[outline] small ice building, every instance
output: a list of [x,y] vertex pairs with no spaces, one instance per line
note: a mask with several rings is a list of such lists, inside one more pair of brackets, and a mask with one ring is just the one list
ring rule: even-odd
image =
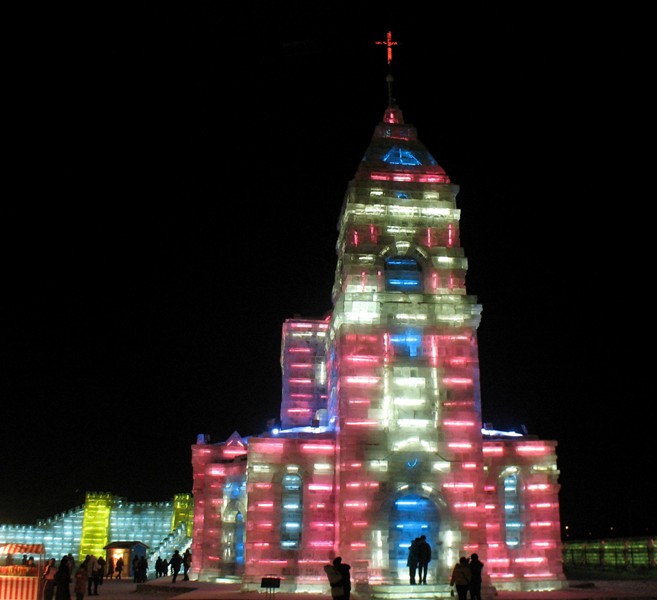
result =
[[477,332],[482,308],[466,289],[467,262],[459,237],[458,188],[419,140],[414,126],[405,123],[400,108],[391,100],[345,195],[338,225],[337,260],[330,313],[322,319],[291,318],[283,323],[281,351],[282,382],[281,429],[243,438],[236,431],[226,442],[209,444],[202,435],[192,449],[194,511],[193,570],[201,580],[236,577],[245,589],[259,588],[262,576],[280,577],[282,591],[328,590],[323,566],[338,554],[351,566],[355,589],[379,598],[410,597],[406,561],[410,541],[424,533],[434,550],[422,596],[448,597],[449,574],[460,556],[477,552],[484,563],[484,589],[531,590],[563,589],[556,442],[483,429],[481,410]]

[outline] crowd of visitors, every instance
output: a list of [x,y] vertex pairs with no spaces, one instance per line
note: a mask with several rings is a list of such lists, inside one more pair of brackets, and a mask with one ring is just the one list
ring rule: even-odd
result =
[[[106,579],[121,579],[125,563],[123,557],[118,557],[116,562],[112,556],[107,559],[88,554],[76,569],[76,562],[72,554],[62,556],[58,565],[55,558],[50,558],[45,565],[43,575],[43,600],[83,600],[84,596],[98,596],[100,587]],[[192,558],[191,552],[187,549],[181,556],[177,549],[169,560],[158,556],[154,566],[156,578],[172,575],[172,582],[175,582],[182,568],[184,580],[188,581]],[[135,555],[132,559],[130,573],[135,583],[147,582],[148,577],[148,559],[144,556]]]

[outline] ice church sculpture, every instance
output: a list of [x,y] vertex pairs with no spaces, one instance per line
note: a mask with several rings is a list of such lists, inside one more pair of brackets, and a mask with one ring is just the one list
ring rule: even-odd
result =
[[338,554],[351,564],[355,590],[369,590],[373,597],[408,597],[407,551],[412,539],[424,533],[434,550],[427,582],[435,597],[448,596],[449,573],[461,554],[478,553],[485,564],[485,587],[512,590],[563,589],[556,442],[486,430],[482,426],[477,333],[482,308],[466,290],[467,259],[460,244],[456,186],[418,138],[415,127],[405,123],[400,109],[392,98],[346,193],[338,224],[337,261],[330,313],[323,319],[287,319],[281,329],[282,400],[279,431],[243,437],[236,432],[224,442],[209,444],[201,437],[192,447],[194,513],[193,540],[194,571],[201,581],[237,577],[245,590],[259,587],[262,577],[280,577],[282,590],[303,592],[327,589],[323,566]]

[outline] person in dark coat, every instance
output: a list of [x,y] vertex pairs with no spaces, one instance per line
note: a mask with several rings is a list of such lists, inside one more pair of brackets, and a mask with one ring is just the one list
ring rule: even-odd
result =
[[191,567],[192,559],[192,555],[188,548],[183,554],[183,573],[185,581],[189,581],[189,571]]
[[116,574],[115,578],[117,579],[121,579],[122,573],[124,566],[124,561],[122,557],[119,557],[116,563],[116,568],[115,566]]
[[469,564],[471,573],[470,592],[470,600],[481,600],[482,572],[484,565],[479,559],[478,554],[472,553]]
[[450,582],[450,586],[455,586],[459,600],[466,600],[468,591],[472,577],[470,568],[468,563],[468,559],[463,555],[455,566],[452,572]]
[[140,581],[139,569],[140,567],[140,557],[136,555],[135,555],[132,561],[132,566],[133,582],[135,583],[139,583]]
[[103,584],[103,580],[105,576],[106,561],[101,555],[97,559],[97,567],[94,571],[93,578],[93,587],[94,595],[98,595],[98,586]]
[[426,540],[426,536],[421,534],[418,549],[418,561],[419,579],[419,583],[423,584],[427,584],[427,577],[428,565],[432,557],[431,546]]
[[57,573],[55,577],[55,584],[56,588],[55,597],[56,600],[71,600],[71,593],[70,586],[72,579],[68,556],[64,555],[60,561]]
[[148,561],[145,555],[139,558],[138,569],[138,582],[144,583],[147,581],[148,567]]
[[[86,580],[87,588],[87,595],[97,595],[97,590],[93,590],[94,582],[94,574],[98,568],[98,564],[97,560],[95,556],[91,554],[86,555],[85,559],[82,564],[85,566],[87,576]],[[77,577],[76,578],[76,587],[78,582]]]
[[176,549],[173,554],[169,562],[171,568],[173,573],[172,579],[172,583],[175,583],[181,567],[183,559],[178,550]]
[[343,589],[343,596],[339,597],[342,600],[350,600],[351,585],[350,570],[350,565],[342,562],[342,558],[339,556],[334,558],[332,562],[334,567],[340,574],[342,578],[341,584]]
[[107,562],[107,571],[106,575],[108,579],[112,580],[114,573],[114,558],[111,556],[109,556]]
[[407,567],[409,567],[409,580],[411,585],[416,585],[416,574],[419,560],[418,547],[421,538],[415,538],[409,547],[407,562]]

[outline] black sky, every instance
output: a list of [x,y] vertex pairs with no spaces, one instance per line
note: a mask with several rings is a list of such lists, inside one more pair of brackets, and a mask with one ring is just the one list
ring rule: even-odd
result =
[[369,2],[343,9],[296,3],[237,6],[230,17],[218,3],[138,3],[108,4],[64,14],[61,8],[15,9],[8,87],[3,262],[0,449],[0,523],[31,523],[82,504],[86,491],[108,491],[132,501],[162,501],[192,489],[191,446],[200,432],[222,442],[235,430],[245,436],[263,431],[268,419],[278,417],[281,389],[279,357],[281,326],[286,317],[322,317],[329,309],[336,258],[337,221],[344,194],[387,104],[385,50],[376,44],[391,29],[395,38],[393,91],[406,120],[460,189],[461,240],[469,261],[467,287],[484,307],[479,334],[483,419],[501,428],[520,428],[558,443],[562,516],[571,538],[656,533],[655,511],[645,503],[654,480],[651,383],[643,333],[651,316],[648,298],[638,292],[649,245],[631,204],[643,195],[629,152],[634,115],[618,75],[627,61],[605,33],[538,5],[522,13],[483,2],[433,2],[431,12],[400,7],[388,15]]

